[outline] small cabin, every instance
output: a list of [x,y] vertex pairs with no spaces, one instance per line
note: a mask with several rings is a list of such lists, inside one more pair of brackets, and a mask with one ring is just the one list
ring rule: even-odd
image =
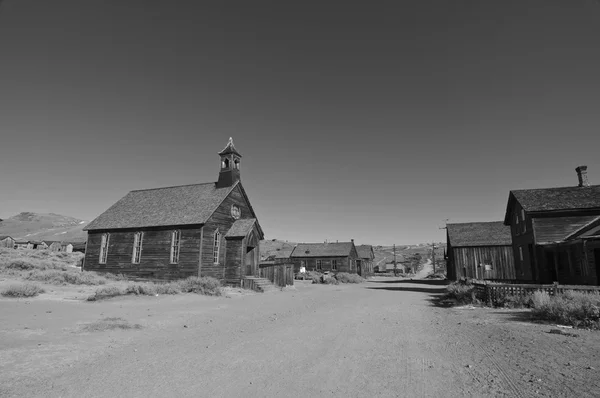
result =
[[502,221],[480,222],[447,224],[447,279],[456,280],[462,277],[477,279],[495,279],[512,280],[516,279],[510,227],[505,226]]
[[15,248],[15,241],[11,236],[3,235],[4,236],[0,236],[0,247],[9,248]]
[[337,272],[357,273],[360,275],[364,274],[360,261],[353,239],[350,242],[302,243],[297,244],[291,254],[290,259],[294,265],[294,273],[298,273],[303,266],[306,271],[326,272],[324,271]]

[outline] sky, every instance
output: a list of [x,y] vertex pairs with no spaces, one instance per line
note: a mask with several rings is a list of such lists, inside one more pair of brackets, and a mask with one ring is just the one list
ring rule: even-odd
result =
[[267,238],[296,242],[349,241],[364,244],[410,244],[445,240],[444,223],[503,220],[509,190],[577,185],[576,166],[586,164],[591,184],[600,184],[600,2],[593,0],[433,0],[341,2],[323,1],[282,2],[150,0],[0,0],[0,219],[25,211],[51,212],[91,221],[130,190],[217,181],[220,151],[231,136],[242,157],[241,179]]

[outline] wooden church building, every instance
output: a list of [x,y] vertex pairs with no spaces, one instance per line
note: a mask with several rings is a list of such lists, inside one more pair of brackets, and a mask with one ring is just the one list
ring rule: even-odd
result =
[[244,276],[258,276],[259,242],[264,236],[256,216],[240,180],[240,155],[230,139],[226,147],[220,152],[220,170],[217,182],[131,191],[85,227],[88,233],[84,269],[90,271],[107,272],[151,279],[171,280],[193,276],[208,276],[216,278],[227,284],[240,285]]

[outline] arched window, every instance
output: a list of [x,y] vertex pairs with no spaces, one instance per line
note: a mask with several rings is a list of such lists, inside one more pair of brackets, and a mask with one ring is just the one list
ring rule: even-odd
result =
[[228,158],[224,158],[222,161],[222,168],[227,169],[229,168],[230,164],[230,162]]
[[218,229],[215,232],[214,236],[213,249],[213,263],[218,265],[219,261],[220,240],[221,235]]
[[235,169],[239,170],[240,168],[240,160],[236,158],[234,161],[234,169]]

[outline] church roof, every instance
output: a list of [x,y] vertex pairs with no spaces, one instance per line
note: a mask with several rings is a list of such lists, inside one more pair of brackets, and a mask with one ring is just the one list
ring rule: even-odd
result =
[[239,185],[239,182],[230,187],[216,188],[215,183],[209,183],[188,185],[131,191],[107,210],[87,225],[83,230],[117,229],[200,224],[204,224],[217,208],[235,187]]
[[231,137],[230,137],[227,145],[221,152],[217,153],[222,156],[222,155],[231,154],[231,153],[235,154],[241,158],[242,156],[236,149],[233,143],[233,141]]

